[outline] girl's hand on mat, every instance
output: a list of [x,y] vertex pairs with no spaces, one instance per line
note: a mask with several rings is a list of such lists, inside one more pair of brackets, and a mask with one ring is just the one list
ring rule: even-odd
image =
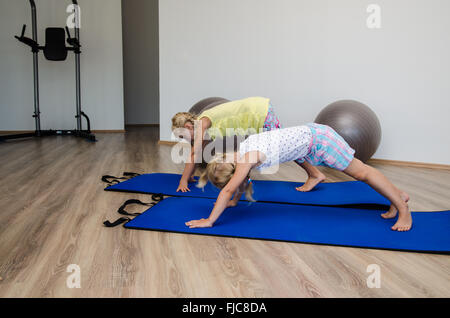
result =
[[190,192],[190,190],[187,183],[185,182],[180,182],[176,192]]
[[208,228],[213,226],[212,222],[208,219],[202,219],[198,220],[193,220],[185,223],[185,225],[189,227],[190,228]]

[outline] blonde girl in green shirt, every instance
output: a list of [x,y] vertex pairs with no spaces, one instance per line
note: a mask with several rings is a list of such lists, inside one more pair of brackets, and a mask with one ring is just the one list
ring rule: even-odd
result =
[[247,135],[281,128],[280,122],[278,118],[275,114],[268,98],[258,97],[251,97],[222,104],[205,111],[198,116],[185,112],[177,113],[172,119],[172,130],[184,128],[188,131],[190,139],[194,140],[191,152],[191,160],[186,163],[177,191],[185,192],[190,191],[188,183],[193,181],[192,177],[195,170],[196,162],[202,162],[202,153],[204,144],[204,138],[206,130],[212,139],[220,137],[239,135]]

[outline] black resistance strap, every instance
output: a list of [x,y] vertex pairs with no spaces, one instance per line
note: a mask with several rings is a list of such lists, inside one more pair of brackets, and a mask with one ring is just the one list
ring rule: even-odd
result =
[[[128,200],[119,208],[117,212],[122,215],[129,216],[137,216],[142,213],[128,213],[125,209],[128,205],[135,204],[146,206],[153,206],[164,199],[164,194],[152,194],[152,200],[156,202],[146,203],[139,200],[134,199]],[[106,183],[110,185],[116,184],[121,182],[141,175],[137,173],[131,172],[124,172],[122,177],[118,177],[109,175],[102,176],[101,180]],[[132,219],[128,217],[121,217],[114,222],[106,221],[102,223],[107,227],[114,227],[129,221]]]
[[[164,199],[163,195],[159,194],[155,195],[154,196],[153,194],[152,199],[157,202],[145,203],[136,199],[132,199],[128,200],[119,208],[117,212],[122,215],[131,216],[137,216],[141,214],[142,213],[130,213],[125,210],[127,206],[132,204],[136,204],[144,206],[153,206],[157,204],[159,202]],[[115,227],[131,220],[131,218],[127,217],[121,217],[114,222],[106,221],[102,223],[107,227]]]
[[123,175],[123,177],[115,177],[117,176],[106,175],[102,176],[101,181],[108,184],[109,185],[117,184],[121,182],[122,179],[122,181],[131,179],[140,175],[140,174],[132,172],[124,172]]

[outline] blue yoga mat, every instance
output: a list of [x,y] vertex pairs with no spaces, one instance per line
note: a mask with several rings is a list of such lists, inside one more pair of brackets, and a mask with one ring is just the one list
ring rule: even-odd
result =
[[196,219],[207,218],[212,210],[214,200],[201,198],[191,198],[171,197],[160,202],[132,220],[125,224],[125,228],[148,230],[245,238],[320,244],[411,251],[450,253],[450,211],[442,212],[413,212],[413,228],[407,232],[399,232],[393,231],[389,228],[395,223],[394,219],[388,220],[381,218],[380,214],[384,211],[337,207],[309,206],[271,203],[256,203],[240,202],[237,207],[227,209],[212,228],[190,229],[184,223]]
[[[386,206],[390,205],[389,201],[366,184],[358,181],[327,183],[319,184],[316,188],[309,192],[304,193],[294,190],[303,183],[279,181],[269,181],[253,180],[254,192],[254,200],[262,202],[270,202],[296,204],[321,205],[326,206],[359,205],[381,205]],[[203,190],[196,187],[196,183],[190,183],[189,187],[191,191],[186,193],[176,192],[181,176],[177,174],[170,174],[156,173],[154,174],[145,174],[106,188],[107,191],[115,191],[150,194],[162,194],[170,196],[206,198],[216,199],[220,191],[209,183]]]

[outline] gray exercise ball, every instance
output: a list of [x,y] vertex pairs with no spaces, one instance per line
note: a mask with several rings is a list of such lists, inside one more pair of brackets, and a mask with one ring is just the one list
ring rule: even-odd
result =
[[316,123],[330,126],[345,139],[348,144],[356,151],[355,157],[365,162],[371,158],[377,150],[380,144],[382,135],[380,122],[376,114],[366,105],[357,101],[351,100],[342,100],[331,104],[322,110],[317,117],[315,121]]
[[199,115],[203,112],[209,109],[219,105],[222,104],[229,102],[230,101],[226,99],[221,97],[210,97],[202,100],[197,103],[193,106],[190,108],[189,112],[195,115]]

